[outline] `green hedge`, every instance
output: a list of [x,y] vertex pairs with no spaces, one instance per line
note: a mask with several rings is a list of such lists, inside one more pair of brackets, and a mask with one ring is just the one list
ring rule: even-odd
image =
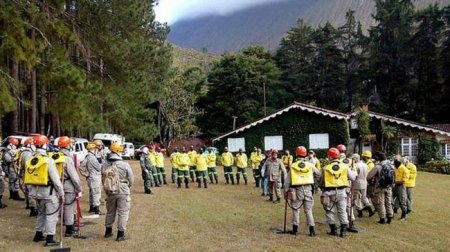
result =
[[446,160],[433,160],[435,161],[431,161],[427,162],[424,166],[418,166],[418,170],[421,171],[431,172],[436,173],[446,174],[450,174],[450,161]]
[[[317,114],[302,111],[295,109],[290,111],[237,134],[233,134],[214,144],[222,152],[223,148],[227,145],[227,138],[234,138],[245,137],[246,151],[251,152],[254,146],[264,149],[264,136],[283,135],[283,141],[284,149],[290,149],[292,154],[297,146],[302,145],[309,149],[309,134],[324,133],[328,133],[330,147],[340,144],[348,145],[349,139],[348,124],[346,120],[340,120]],[[323,149],[314,150],[319,158],[325,158],[327,150]]]

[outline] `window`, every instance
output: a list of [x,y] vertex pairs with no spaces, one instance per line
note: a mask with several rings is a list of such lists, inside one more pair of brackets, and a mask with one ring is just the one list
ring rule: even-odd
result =
[[228,138],[228,148],[230,152],[235,152],[239,151],[240,148],[244,150],[245,150],[245,138]]
[[402,138],[401,141],[401,146],[402,154],[403,156],[412,157],[416,157],[418,152],[418,140],[413,138]]
[[325,149],[329,148],[329,134],[327,133],[323,134],[310,134],[309,137],[309,148],[312,149]]
[[450,144],[442,144],[441,147],[441,151],[442,157],[444,157],[446,159],[450,159]]
[[265,136],[264,138],[265,150],[275,149],[276,150],[283,150],[283,137],[281,136]]

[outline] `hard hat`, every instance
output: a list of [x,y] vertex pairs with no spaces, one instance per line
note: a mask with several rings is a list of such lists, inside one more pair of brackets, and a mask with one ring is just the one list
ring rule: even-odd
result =
[[295,151],[295,152],[298,156],[303,157],[307,156],[307,149],[303,146],[298,146]]
[[121,153],[123,152],[124,146],[118,142],[113,142],[110,147],[111,152],[116,153]]
[[91,142],[92,143],[88,143],[86,147],[87,150],[92,150],[96,148],[96,145],[95,144]]
[[338,151],[341,152],[345,152],[346,151],[346,147],[344,145],[340,144],[337,146]]
[[25,139],[24,144],[26,146],[31,145],[33,142],[33,138],[31,137],[29,137]]
[[48,143],[49,142],[48,138],[44,135],[37,135],[33,137],[33,141],[35,146],[39,147],[44,145]]
[[58,147],[63,148],[67,148],[72,144],[72,140],[70,138],[66,136],[63,136],[58,139]]
[[372,152],[367,150],[362,153],[362,157],[371,158],[372,158]]
[[8,141],[10,144],[17,146],[19,145],[19,140],[16,138],[9,138]]
[[103,145],[103,144],[102,140],[96,139],[98,140],[94,140],[93,142],[97,147],[98,145],[98,147]]
[[337,148],[333,148],[333,147],[329,149],[327,153],[328,157],[329,157],[333,159],[338,159],[340,154],[339,150]]

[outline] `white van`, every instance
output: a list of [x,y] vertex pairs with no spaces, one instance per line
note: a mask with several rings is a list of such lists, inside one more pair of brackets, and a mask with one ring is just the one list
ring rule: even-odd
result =
[[[80,163],[86,156],[88,152],[86,148],[87,144],[89,143],[87,139],[81,138],[71,138],[74,139],[74,142],[71,147],[71,151],[74,155],[74,159],[76,167],[78,167]],[[58,143],[59,137],[55,139],[53,144],[57,147]]]
[[135,151],[134,146],[131,142],[125,142],[124,145],[124,151],[122,155],[123,158],[126,159],[133,159],[135,155]]
[[118,142],[122,144],[125,142],[125,138],[122,135],[105,133],[98,133],[94,135],[93,140],[101,140],[106,148],[109,149],[110,146],[112,142]]

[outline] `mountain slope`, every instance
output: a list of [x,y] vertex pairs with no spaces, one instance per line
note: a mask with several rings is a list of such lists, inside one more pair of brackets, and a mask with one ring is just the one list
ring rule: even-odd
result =
[[[355,10],[355,17],[360,20],[364,28],[368,28],[373,22],[371,15],[375,10],[374,4],[374,0],[288,0],[280,3],[272,3],[259,6],[244,10],[225,16],[212,16],[180,21],[171,26],[171,32],[168,39],[173,43],[186,48],[205,49],[211,52],[220,53],[227,51],[238,51],[242,48],[252,44],[260,44],[271,50],[275,50],[290,27],[294,26],[299,18],[302,18],[312,25],[316,26],[324,24],[328,21],[338,26],[344,23],[345,19],[345,13],[350,9]],[[441,6],[445,6],[450,5],[450,0],[417,0],[413,3],[418,7],[422,8],[436,2]]]

